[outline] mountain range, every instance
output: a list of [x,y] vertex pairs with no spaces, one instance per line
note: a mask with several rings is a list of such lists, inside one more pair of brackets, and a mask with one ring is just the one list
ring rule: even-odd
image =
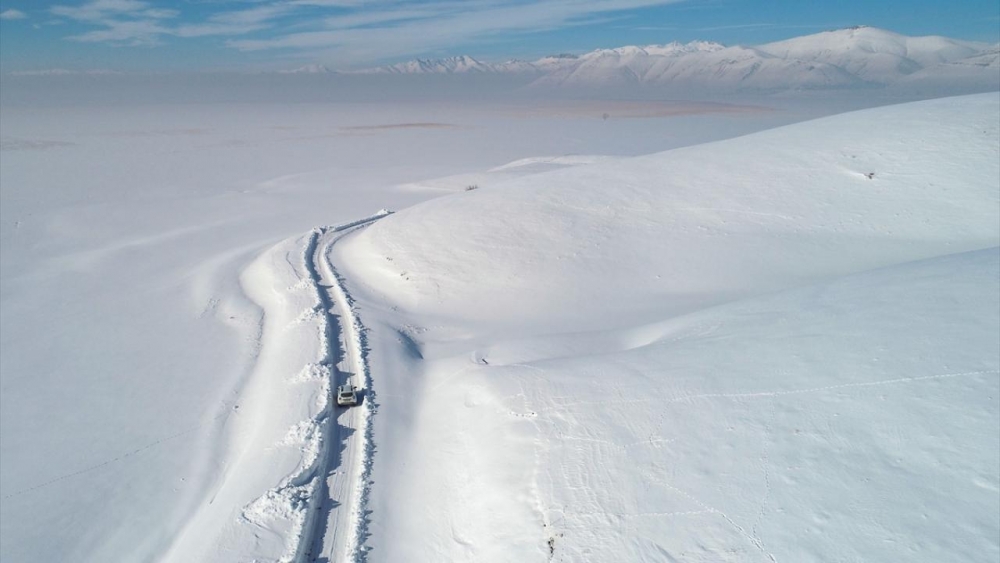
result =
[[1000,45],[952,39],[939,36],[910,37],[878,28],[861,26],[824,32],[756,46],[728,46],[709,41],[598,49],[581,55],[563,54],[527,61],[514,59],[499,63],[484,62],[466,55],[438,59],[420,59],[362,70],[332,71],[316,64],[288,72],[381,75],[448,74],[512,74],[533,77],[529,88],[604,87],[643,85],[658,87],[719,88],[749,90],[845,88],[932,81],[965,81],[985,88],[1000,87]]

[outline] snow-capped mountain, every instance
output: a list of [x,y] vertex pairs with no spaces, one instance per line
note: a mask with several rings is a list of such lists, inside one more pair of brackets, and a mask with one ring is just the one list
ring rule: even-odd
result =
[[359,71],[364,74],[447,74],[470,73],[481,73],[496,72],[501,65],[493,65],[479,61],[469,56],[462,55],[440,59],[420,59]]
[[547,56],[530,63],[534,68],[544,72],[553,70],[574,64],[580,59],[580,55],[563,53],[555,55]]
[[280,74],[329,74],[335,72],[322,64],[309,64],[297,68],[286,70],[282,70],[276,71]]
[[765,90],[790,88],[809,89],[891,84],[922,70],[933,74],[940,65],[983,59],[988,66],[990,45],[938,37],[909,37],[876,28],[861,27],[826,32],[753,47],[737,46],[725,47],[716,43],[698,42],[641,48],[635,47],[593,51],[576,59],[575,63],[553,70],[535,82],[535,86],[612,86],[630,82],[663,86]]
[[501,63],[490,65],[489,64],[491,71],[505,73],[532,73],[539,72],[542,70],[537,64],[517,59],[511,59]]
[[866,81],[886,83],[936,64],[947,63],[977,55],[989,46],[984,44],[955,40],[938,36],[910,37],[884,30],[870,27],[856,27],[811,35],[763,45],[758,48],[761,52],[784,59],[791,59],[812,63],[824,63],[838,66]]
[[583,63],[596,61],[605,66],[628,66],[631,62],[662,57],[675,57],[697,52],[710,52],[726,49],[722,44],[703,41],[694,41],[686,44],[674,42],[665,45],[627,46],[610,49],[597,49],[582,55],[562,54],[544,57],[531,62],[517,59],[512,59],[499,63],[487,63],[466,55],[439,59],[420,59],[362,70],[353,72],[369,74],[435,74],[480,72],[481,73],[548,73],[576,67]]
[[774,57],[753,48],[739,47],[726,47],[716,44],[708,44],[696,49],[621,49],[591,52],[580,58],[577,64],[553,71],[536,81],[535,86],[611,86],[626,83],[661,85],[683,84],[688,87],[716,87],[765,89],[779,87],[809,88],[850,86],[862,82],[858,77],[834,65]]
[[754,90],[813,89],[890,85],[912,76],[927,80],[940,75],[950,80],[957,76],[979,86],[999,85],[997,46],[936,36],[911,37],[873,27],[854,27],[815,34],[757,46],[727,46],[708,41],[599,49],[581,55],[561,54],[532,61],[512,60],[494,64],[463,56],[432,60],[418,60],[354,72],[370,74],[429,74],[502,73],[539,75],[530,86],[537,88],[581,87],[613,87],[627,85],[669,87]]

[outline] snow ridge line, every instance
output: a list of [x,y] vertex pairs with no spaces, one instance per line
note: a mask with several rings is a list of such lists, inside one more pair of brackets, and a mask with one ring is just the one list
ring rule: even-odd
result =
[[320,235],[329,232],[339,232],[356,227],[368,224],[385,217],[393,213],[393,211],[385,209],[381,209],[376,213],[370,216],[354,221],[340,225],[323,227],[318,229]]
[[[361,417],[361,472],[359,480],[355,485],[355,502],[351,512],[351,518],[354,523],[349,540],[347,552],[351,554],[354,561],[362,562],[367,560],[367,549],[365,542],[369,534],[368,502],[370,497],[374,450],[373,427],[373,418],[378,408],[368,360],[368,348],[367,330],[357,314],[355,301],[346,286],[345,279],[333,264],[328,254],[326,254],[325,265],[332,276],[334,282],[330,288],[335,302],[342,312],[347,322],[343,323],[345,352],[354,356],[354,364],[357,368],[360,387],[364,389],[364,398],[360,405]],[[332,229],[334,231],[340,231],[364,225],[389,214],[381,213],[362,221]]]

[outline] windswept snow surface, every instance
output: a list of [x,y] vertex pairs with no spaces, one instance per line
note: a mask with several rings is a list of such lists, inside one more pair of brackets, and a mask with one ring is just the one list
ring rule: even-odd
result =
[[1000,99],[995,93],[859,111],[695,147],[547,172],[415,205],[344,239],[333,252],[367,326],[381,404],[376,419],[369,561],[996,561],[1000,553]]
[[[134,90],[113,91],[103,77],[4,77],[0,127],[0,561],[262,561],[329,552],[334,537],[355,536],[361,546],[366,531],[338,518],[358,504],[345,501],[357,486],[337,473],[348,471],[358,419],[337,414],[338,439],[323,441],[323,410],[327,397],[322,313],[316,286],[333,286],[323,270],[324,256],[306,253],[313,228],[352,222],[382,208],[398,209],[465,189],[465,184],[427,180],[472,173],[482,192],[500,182],[549,168],[583,165],[595,154],[621,156],[742,134],[804,119],[801,111],[710,112],[670,114],[671,103],[648,104],[644,119],[620,119],[616,106],[597,102],[562,105],[575,112],[554,112],[551,105],[431,103],[331,104],[136,104]],[[296,530],[310,476],[326,451],[328,496],[312,533],[315,541],[304,549]],[[492,172],[492,168],[541,155],[551,155]],[[321,279],[317,285],[306,264],[310,255]],[[165,98],[181,87],[163,78]],[[94,102],[70,104],[68,91]]]

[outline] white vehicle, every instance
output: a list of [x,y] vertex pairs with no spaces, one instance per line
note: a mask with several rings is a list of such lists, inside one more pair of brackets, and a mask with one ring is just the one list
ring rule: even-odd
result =
[[346,406],[357,405],[358,401],[357,390],[353,385],[347,384],[337,387],[337,404],[340,406]]

